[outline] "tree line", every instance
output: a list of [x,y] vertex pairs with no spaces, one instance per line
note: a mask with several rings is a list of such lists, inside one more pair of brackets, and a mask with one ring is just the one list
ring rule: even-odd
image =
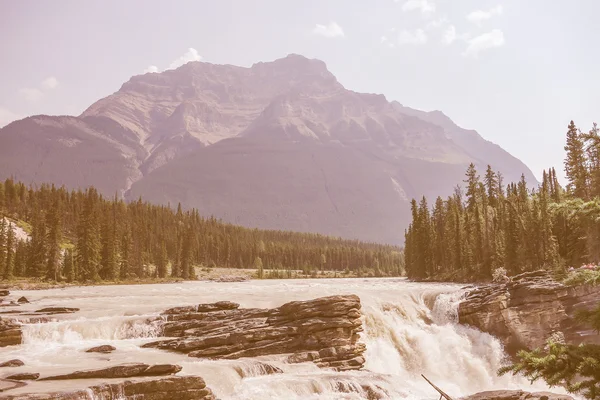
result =
[[458,185],[453,194],[445,200],[438,196],[432,208],[424,197],[418,202],[413,199],[411,203],[412,221],[405,233],[405,259],[407,275],[411,278],[464,281],[491,280],[494,271],[503,268],[511,275],[539,269],[549,269],[560,275],[570,266],[577,267],[584,263],[598,263],[600,259],[600,137],[596,123],[589,132],[581,132],[571,120],[567,130],[565,169],[568,184],[566,188],[560,187],[554,167],[544,172],[541,183],[533,190],[522,175],[520,182],[504,184],[502,175],[488,165],[482,179],[473,163],[468,166],[463,188]]
[[[135,278],[169,277],[195,279],[194,267],[259,268],[262,276],[264,270],[302,270],[306,273],[328,270],[365,275],[390,276],[399,275],[403,270],[403,257],[400,249],[395,246],[347,240],[315,234],[270,230],[250,229],[225,223],[214,218],[203,218],[195,209],[184,211],[179,204],[176,210],[164,205],[154,205],[140,200],[128,203],[118,198],[105,198],[94,188],[70,191],[65,188],[46,184],[35,187],[8,179],[0,184],[0,278],[33,277],[56,281],[116,281]],[[28,240],[16,240],[14,229],[16,223],[30,234]]]

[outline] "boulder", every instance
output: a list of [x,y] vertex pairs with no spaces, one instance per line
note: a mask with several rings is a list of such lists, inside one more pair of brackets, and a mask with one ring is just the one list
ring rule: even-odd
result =
[[15,380],[19,381],[32,380],[37,380],[41,374],[37,373],[21,373],[17,374],[11,375],[5,378],[8,380]]
[[102,345],[100,346],[94,347],[87,350],[85,351],[88,353],[109,353],[117,349],[113,346],[109,345]]
[[108,383],[89,387],[82,390],[78,390],[48,393],[29,393],[13,395],[7,394],[0,394],[0,400],[88,400],[92,398],[108,400],[215,400],[215,397],[202,378],[194,376],[171,376],[151,379],[137,380],[127,380],[122,382]]
[[155,365],[151,366],[147,364],[139,363],[131,363],[94,370],[78,371],[72,373],[47,377],[40,379],[40,381],[57,380],[88,379],[108,379],[121,378],[140,377],[155,376],[172,375],[181,371],[182,367],[178,365],[172,365],[168,364],[162,365]]
[[21,304],[30,303],[26,297],[23,296],[21,297],[16,301]]
[[79,308],[59,307],[49,307],[34,311],[37,313],[47,314],[51,315],[56,314],[73,313],[79,311]]
[[544,346],[547,340],[553,333],[560,332],[568,343],[579,344],[583,342],[600,344],[600,337],[587,326],[577,322],[574,317],[576,310],[593,308],[600,300],[600,286],[583,285],[579,286],[568,286],[556,281],[545,271],[536,271],[514,276],[510,282],[483,286],[470,291],[459,306],[459,322],[476,328],[499,338],[504,344],[510,355],[521,349],[532,349]]
[[0,297],[5,297],[9,295],[10,294],[9,290],[4,289],[0,289]]
[[2,363],[0,363],[0,367],[18,367],[26,365],[24,363],[24,362],[18,359],[13,359]]
[[462,398],[461,400],[574,400],[572,396],[555,394],[547,392],[538,392],[532,393],[519,390],[500,390],[498,391],[486,391]]
[[222,302],[169,309],[164,314],[166,321],[163,327],[163,336],[175,338],[148,343],[144,347],[157,348],[187,354],[191,357],[232,359],[277,354],[289,354],[288,361],[293,362],[311,361],[322,367],[333,368],[340,370],[354,370],[361,369],[365,361],[362,355],[365,350],[364,344],[358,342],[359,334],[362,330],[360,299],[354,295],[324,297],[315,300],[291,302],[274,309],[240,309],[238,303]]

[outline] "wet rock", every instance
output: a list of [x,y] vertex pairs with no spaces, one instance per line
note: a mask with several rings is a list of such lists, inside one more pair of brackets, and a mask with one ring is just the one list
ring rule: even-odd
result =
[[170,309],[165,312],[166,320],[163,335],[176,338],[149,343],[143,346],[184,353],[192,357],[232,359],[277,354],[290,354],[288,361],[293,362],[311,361],[322,367],[333,368],[340,370],[356,370],[362,368],[365,361],[362,355],[365,350],[364,344],[358,342],[359,334],[362,330],[360,299],[354,295],[324,297],[315,300],[291,302],[274,309],[239,309],[238,303],[222,302]]
[[216,282],[232,283],[249,281],[251,279],[247,276],[220,276],[218,277],[213,277],[209,278],[209,281]]
[[37,380],[41,374],[37,373],[18,373],[20,374],[16,374],[6,377],[6,379],[11,380],[23,381],[28,380]]
[[140,377],[155,376],[170,375],[178,373],[182,368],[181,366],[168,364],[162,365],[155,365],[151,366],[147,364],[139,363],[134,363],[130,364],[124,364],[96,370],[77,371],[69,374],[52,376],[40,379],[40,381],[55,380],[88,379],[108,379],[121,378]]
[[21,297],[16,301],[21,304],[30,303],[26,297],[23,296]]
[[572,396],[555,394],[547,392],[538,392],[532,393],[519,390],[502,390],[498,391],[491,391],[483,392],[462,398],[461,400],[574,400]]
[[24,363],[24,362],[18,359],[14,359],[2,363],[1,362],[0,367],[18,367],[26,365]]
[[0,318],[0,347],[4,347],[12,345],[16,345],[21,344],[22,340],[22,335],[21,324],[18,323],[11,319]]
[[[26,384],[26,383],[19,381],[3,379],[0,379],[0,392],[5,392],[10,390],[19,388],[27,385]],[[4,399],[6,397],[4,397],[0,395],[0,399]]]
[[0,400],[87,400],[94,398],[109,400],[215,400],[215,397],[202,378],[194,376],[171,376],[152,379],[137,380],[127,380],[122,382],[108,383],[89,387],[83,390],[79,390],[48,393],[35,393],[12,395],[8,394],[0,395]]
[[48,307],[35,311],[36,313],[51,314],[49,315],[56,314],[73,313],[79,311],[79,308],[59,307]]
[[238,365],[233,367],[241,378],[245,378],[249,377],[269,375],[283,373],[282,369],[276,366],[266,363],[260,362],[256,362],[249,368],[244,368]]
[[0,290],[0,297],[4,297],[9,295],[10,294],[9,290],[1,289]]
[[543,347],[550,335],[555,332],[561,332],[568,343],[579,344],[583,342],[600,344],[600,337],[587,326],[579,323],[574,319],[576,309],[590,309],[600,302],[600,286],[585,285],[570,287],[556,281],[545,271],[536,271],[514,276],[510,282],[483,286],[470,291],[459,307],[459,322],[496,336],[504,343],[507,351],[512,354],[521,349]]
[[102,345],[100,346],[94,347],[87,350],[85,351],[88,353],[109,353],[117,349],[113,346],[109,345]]

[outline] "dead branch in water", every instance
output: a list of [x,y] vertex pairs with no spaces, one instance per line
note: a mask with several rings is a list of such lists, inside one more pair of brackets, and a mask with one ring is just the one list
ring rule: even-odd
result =
[[453,400],[449,395],[444,392],[438,387],[434,384],[427,378],[422,374],[421,376],[435,389],[440,393],[440,400],[444,399],[449,400]]

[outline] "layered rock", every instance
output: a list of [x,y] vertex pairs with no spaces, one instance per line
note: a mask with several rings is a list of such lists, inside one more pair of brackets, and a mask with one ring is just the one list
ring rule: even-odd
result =
[[77,371],[72,373],[61,375],[51,376],[40,379],[40,381],[57,380],[92,379],[112,379],[119,378],[142,377],[162,376],[175,374],[181,371],[182,367],[178,365],[166,364],[149,365],[142,363],[132,363],[130,364],[125,364],[99,369],[93,370]]
[[5,400],[87,400],[94,398],[108,400],[214,400],[215,397],[202,378],[194,376],[174,376],[134,381],[130,380],[114,383],[107,383],[86,388],[81,390],[47,393],[33,393],[14,395],[0,395],[0,399]]
[[365,361],[362,355],[365,350],[364,344],[358,342],[359,334],[362,330],[360,299],[354,295],[325,297],[314,300],[291,302],[274,309],[239,309],[238,303],[224,302],[194,306],[174,308],[163,312],[167,321],[164,326],[164,335],[176,338],[149,343],[144,346],[185,353],[192,357],[232,359],[277,354],[289,354],[288,361],[293,362],[311,361],[320,366],[344,370],[361,369]]
[[17,345],[21,343],[22,339],[22,333],[20,324],[10,319],[0,318],[0,347],[4,347],[12,345]]
[[583,342],[590,343],[600,343],[600,337],[588,327],[577,322],[574,318],[575,311],[579,309],[590,309],[600,301],[600,286],[583,285],[577,286],[567,286],[556,281],[545,271],[537,271],[514,276],[511,281],[504,284],[493,284],[480,287],[468,293],[466,299],[459,305],[459,322],[491,334],[502,340],[508,352],[513,353],[520,349],[542,347],[552,333],[560,333],[568,343],[578,344]]
[[538,392],[532,393],[519,390],[501,390],[497,391],[489,391],[478,393],[461,399],[464,400],[574,400],[572,396],[555,394],[547,392]]

